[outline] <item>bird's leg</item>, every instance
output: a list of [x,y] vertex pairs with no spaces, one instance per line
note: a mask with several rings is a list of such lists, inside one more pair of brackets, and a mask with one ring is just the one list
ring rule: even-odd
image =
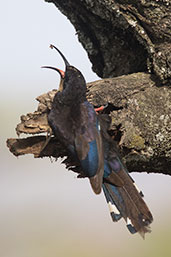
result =
[[52,134],[52,130],[53,129],[49,128],[46,135],[46,139],[45,142],[42,147],[40,151],[38,156],[39,156],[40,158],[41,154],[46,147],[50,141]]

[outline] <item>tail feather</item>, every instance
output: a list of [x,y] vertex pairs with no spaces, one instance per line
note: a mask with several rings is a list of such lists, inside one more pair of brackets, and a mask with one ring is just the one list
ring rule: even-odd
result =
[[[153,219],[152,215],[143,199],[143,194],[137,187],[134,181],[129,174],[126,168],[123,164],[119,155],[117,146],[108,133],[111,121],[106,115],[104,115],[99,116],[101,127],[101,132],[103,141],[104,153],[104,165],[103,186],[103,190],[107,201],[112,207],[110,211],[114,217],[112,220],[117,221],[116,214],[119,213],[119,218],[123,217],[126,221],[127,227],[131,233],[139,232],[143,237],[146,232],[150,232],[149,226]],[[115,211],[114,210],[113,206],[116,206]]]
[[[116,222],[120,219],[122,218],[122,216],[120,212],[117,208],[115,203],[109,193],[104,183],[103,186],[102,184],[104,194],[107,202],[108,204],[109,210],[113,221]],[[116,189],[117,191],[117,188]]]
[[[123,218],[123,216],[122,214],[124,213],[123,206],[124,203],[122,198],[121,195],[119,196],[118,188],[112,185],[105,183],[103,185],[104,196],[105,195],[107,201],[109,206],[109,210],[113,221],[116,222],[122,218]],[[131,233],[133,234],[137,232],[132,224],[130,219],[128,217],[127,220],[127,227],[130,232]],[[111,187],[113,192],[116,192],[113,194],[116,194],[115,197],[112,198],[107,188],[108,188]],[[120,208],[121,211],[118,211],[120,210],[115,206],[122,206],[122,208]],[[118,194],[119,198],[117,196]]]
[[[142,195],[141,191],[138,191],[130,177],[126,175],[126,179],[124,179],[124,186],[122,187],[118,187],[108,183],[104,182],[103,187],[103,188],[107,201],[112,203],[120,213],[120,218],[123,217],[127,223],[127,227],[131,233],[135,234],[134,233],[138,232],[144,237],[145,232],[150,232],[149,224],[151,223],[153,219],[151,214],[149,210],[142,197]],[[116,219],[113,221],[117,221]]]

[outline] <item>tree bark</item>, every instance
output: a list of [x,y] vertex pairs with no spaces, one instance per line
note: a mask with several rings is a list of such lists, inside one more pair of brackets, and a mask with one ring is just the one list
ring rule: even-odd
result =
[[[114,139],[120,145],[121,153],[124,158],[129,171],[150,172],[169,174],[171,175],[171,100],[171,90],[167,87],[157,87],[153,76],[145,73],[134,74],[101,80],[87,84],[88,91],[87,96],[88,100],[95,106],[109,104],[105,111],[110,115],[112,120],[111,127],[109,132]],[[25,139],[8,139],[7,144],[11,152],[15,155],[32,154],[36,157],[43,157],[45,156],[58,158],[59,157],[66,157],[65,162],[66,166],[79,173],[80,169],[79,164],[75,162],[64,147],[53,137],[50,141],[45,149],[41,152],[41,150],[46,140],[46,136],[37,136],[36,134],[46,133],[50,130],[47,120],[47,116],[54,96],[57,90],[53,90],[36,98],[39,102],[38,109],[33,113],[21,116],[21,123],[16,126],[16,131],[19,136],[22,133],[36,135]]]
[[133,0],[117,0],[113,1],[109,0],[47,0],[45,1],[54,3],[57,7],[71,22],[75,28],[79,39],[88,54],[89,58],[92,63],[94,72],[98,74],[99,77],[104,78],[119,76],[137,72],[148,71],[153,73],[160,79],[162,83],[167,83],[171,78],[171,5],[170,0],[150,0],[141,0],[137,1]]

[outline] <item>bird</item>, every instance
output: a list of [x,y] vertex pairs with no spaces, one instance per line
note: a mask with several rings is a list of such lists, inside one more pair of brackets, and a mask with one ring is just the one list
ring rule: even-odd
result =
[[100,194],[102,187],[102,183],[104,168],[103,150],[102,143],[102,138],[100,132],[100,125],[98,118],[94,109],[93,105],[88,102],[86,97],[86,93],[87,89],[85,80],[81,72],[77,69],[69,64],[69,63],[60,50],[53,45],[49,46],[56,49],[63,59],[66,67],[64,79],[63,76],[63,72],[57,68],[48,66],[43,66],[43,68],[49,68],[57,71],[61,75],[61,79],[59,91],[55,95],[53,100],[51,109],[48,115],[48,122],[54,134],[67,149],[73,155],[78,159],[82,168],[83,172],[81,175],[89,178],[91,186],[96,194]]
[[112,220],[115,222],[122,218],[126,221],[126,225],[131,234],[135,234],[137,232],[144,238],[145,233],[151,231],[149,225],[153,222],[153,217],[144,200],[142,191],[139,190],[129,173],[120,156],[119,150],[116,144],[109,134],[108,132],[111,121],[110,117],[106,114],[99,114],[104,108],[95,109],[93,105],[87,100],[86,95],[87,88],[85,79],[81,72],[75,67],[70,65],[63,53],[54,45],[50,45],[50,47],[58,52],[62,58],[65,64],[65,72],[57,68],[49,66],[43,66],[43,68],[53,69],[59,73],[61,78],[59,89],[53,100],[51,109],[48,115],[48,122],[54,134],[58,139],[79,162],[81,167],[81,177],[88,177],[92,188],[95,193],[100,194],[102,190],[108,204]]

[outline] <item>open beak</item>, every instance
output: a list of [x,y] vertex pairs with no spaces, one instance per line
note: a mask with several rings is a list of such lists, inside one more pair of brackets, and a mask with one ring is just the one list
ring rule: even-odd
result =
[[60,74],[60,78],[59,91],[62,91],[63,89],[63,83],[65,75],[65,72],[64,71],[54,67],[48,66],[43,66],[40,68],[45,68],[52,69],[56,71]]
[[[59,86],[59,91],[63,91],[63,84],[65,76],[65,72],[61,70],[57,68],[49,66],[42,66],[42,68],[45,68],[52,69],[58,72],[59,73],[61,78]],[[69,62],[67,60],[60,50],[55,46],[51,44],[50,47],[50,48],[54,49],[53,48],[59,53],[63,60],[65,64],[65,70],[66,72],[67,67],[70,66]]]

